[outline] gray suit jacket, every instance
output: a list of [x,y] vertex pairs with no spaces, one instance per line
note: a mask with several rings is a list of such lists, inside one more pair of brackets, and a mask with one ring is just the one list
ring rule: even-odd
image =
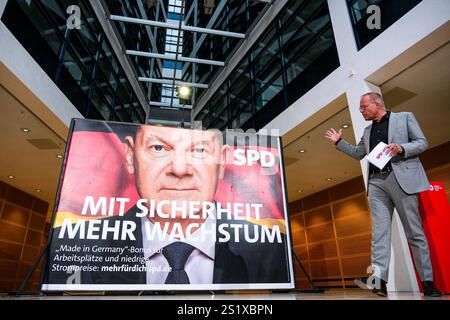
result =
[[[418,157],[418,155],[428,148],[428,143],[414,115],[410,112],[405,112],[395,113],[391,112],[389,120],[388,143],[393,143],[401,145],[405,151],[403,155],[398,154],[391,159],[392,169],[399,184],[406,193],[412,194],[424,191],[430,186],[424,169]],[[335,145],[337,149],[358,160],[362,159],[369,153],[370,143],[370,135],[372,124],[365,128],[363,137],[357,146],[352,145],[346,141],[342,139]]]

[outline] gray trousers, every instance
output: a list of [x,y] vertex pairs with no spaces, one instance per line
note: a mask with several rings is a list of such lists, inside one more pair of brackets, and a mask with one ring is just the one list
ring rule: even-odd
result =
[[402,190],[395,177],[394,173],[390,173],[376,174],[370,176],[368,189],[369,203],[371,210],[372,232],[372,241],[371,245],[372,265],[373,268],[379,268],[380,276],[383,280],[388,281],[388,275],[391,251],[391,226],[393,211],[395,206],[403,226],[407,239],[412,251],[415,264],[420,277],[422,281],[433,281],[433,275],[432,268],[427,240],[424,234],[420,216],[418,210],[418,194],[407,194]]

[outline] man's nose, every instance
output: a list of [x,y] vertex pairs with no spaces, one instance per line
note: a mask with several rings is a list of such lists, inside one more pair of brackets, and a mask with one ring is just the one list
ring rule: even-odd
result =
[[183,152],[178,152],[180,153],[175,152],[173,155],[170,169],[170,173],[178,177],[181,177],[186,175],[190,175],[192,172],[192,168],[190,163],[185,153]]

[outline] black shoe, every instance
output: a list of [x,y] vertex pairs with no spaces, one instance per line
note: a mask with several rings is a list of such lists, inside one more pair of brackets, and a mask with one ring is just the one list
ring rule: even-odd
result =
[[380,296],[384,296],[385,298],[387,295],[387,289],[386,285],[387,283],[383,279],[375,278],[374,276],[372,283],[368,283],[368,278],[356,278],[354,281],[357,286],[362,289],[367,290],[372,290],[372,292]]
[[387,292],[387,282],[382,279],[379,279],[379,288],[375,287],[372,291],[374,293],[380,296],[385,297],[388,295]]
[[442,294],[434,285],[433,281],[423,281],[422,283],[424,296],[435,297],[441,297],[442,295]]

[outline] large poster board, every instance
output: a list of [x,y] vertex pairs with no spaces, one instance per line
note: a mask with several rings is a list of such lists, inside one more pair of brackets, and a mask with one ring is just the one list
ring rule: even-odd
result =
[[294,287],[291,246],[280,138],[269,136],[210,130],[198,130],[78,119],[74,119],[72,123],[54,211],[50,248],[45,263],[42,287],[43,291],[98,290],[210,290],[248,289],[288,289]]

